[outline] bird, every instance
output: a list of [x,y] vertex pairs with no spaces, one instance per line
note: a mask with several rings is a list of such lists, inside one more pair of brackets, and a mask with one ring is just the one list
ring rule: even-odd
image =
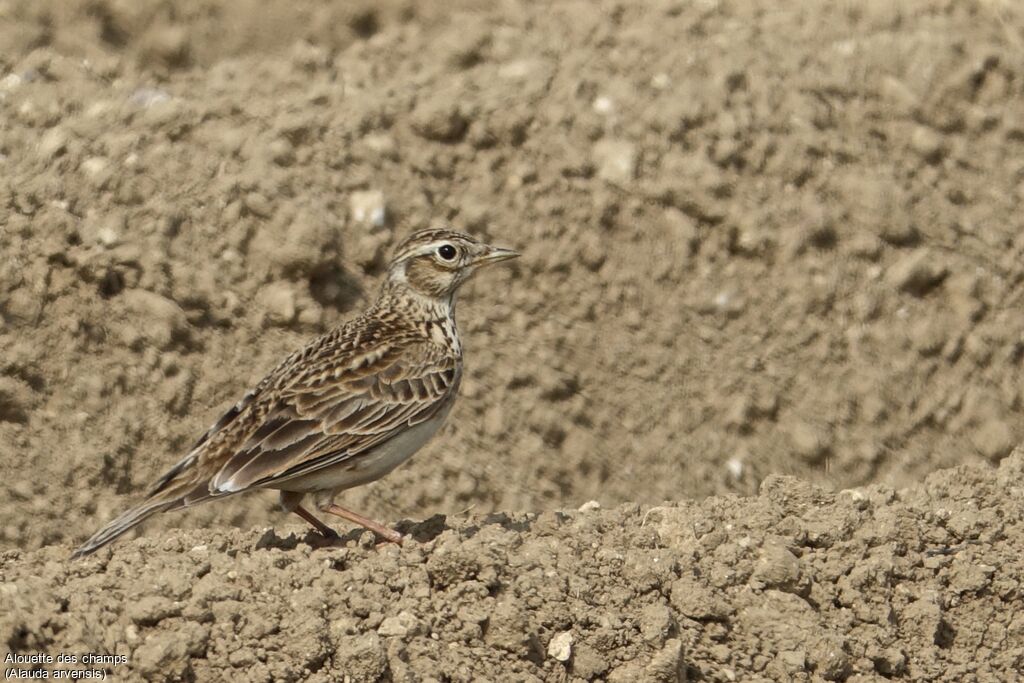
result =
[[142,501],[105,525],[74,551],[72,558],[82,557],[102,548],[155,514],[260,489],[278,490],[282,509],[300,516],[329,540],[338,535],[301,503],[310,494],[319,512],[333,514],[368,529],[386,542],[401,543],[405,537],[383,524],[333,503],[339,492],[377,480],[405,462],[437,432],[455,403],[463,372],[463,350],[455,320],[456,296],[461,286],[481,268],[520,256],[516,251],[487,244],[446,225],[413,232],[396,247],[376,299],[364,312],[319,336],[284,359],[213,424],[175,465],[156,480]]

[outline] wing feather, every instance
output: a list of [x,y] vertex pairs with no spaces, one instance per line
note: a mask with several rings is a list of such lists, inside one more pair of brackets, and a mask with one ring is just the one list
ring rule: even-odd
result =
[[[210,492],[230,492],[252,487],[268,486],[338,464],[383,443],[408,427],[430,419],[446,404],[450,394],[457,390],[457,360],[427,347],[397,356],[391,353],[373,354],[379,364],[373,370],[365,365],[366,354],[359,356],[355,376],[333,378],[334,372],[317,374],[291,386],[279,396],[278,402],[237,452],[228,457],[210,482]],[[323,380],[326,374],[333,376],[330,382]],[[409,358],[419,359],[411,364]]]

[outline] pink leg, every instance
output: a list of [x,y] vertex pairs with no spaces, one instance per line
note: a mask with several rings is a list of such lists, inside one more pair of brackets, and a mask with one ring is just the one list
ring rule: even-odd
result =
[[321,508],[321,511],[336,515],[368,529],[387,541],[398,544],[402,543],[404,537],[399,533],[373,520],[331,503]]
[[327,539],[337,538],[337,534],[333,529],[326,525],[309,512],[300,506],[296,506],[294,512],[314,527]]

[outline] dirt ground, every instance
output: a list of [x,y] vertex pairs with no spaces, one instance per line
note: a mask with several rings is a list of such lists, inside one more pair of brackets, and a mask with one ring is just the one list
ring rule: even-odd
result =
[[[375,548],[370,532],[348,534],[344,547],[312,548],[317,535],[292,522],[270,529],[173,531],[105,549],[85,560],[68,563],[66,546],[0,553],[0,634],[19,655],[109,653],[125,659],[106,668],[116,679],[227,681],[535,681],[606,680],[618,683],[696,681],[1012,681],[1024,667],[1024,610],[1020,610],[1024,564],[1024,451],[1017,451],[996,470],[965,467],[939,471],[914,488],[895,491],[880,485],[834,494],[792,477],[770,475],[756,497],[722,496],[650,507],[627,504],[609,509],[431,518],[417,525],[402,525],[417,541]],[[102,669],[78,664],[51,668]]]
[[[14,602],[0,634],[15,652],[69,649],[127,653],[124,676],[215,679],[250,665],[257,678],[443,679],[692,678],[998,680],[1022,665],[1021,457],[1006,458],[1021,437],[1024,376],[1024,13],[1010,0],[827,3],[693,2],[430,2],[0,0],[0,463],[7,481],[0,501],[1,599]],[[373,296],[391,245],[412,230],[440,220],[523,252],[523,259],[468,286],[458,311],[468,364],[461,398],[442,433],[406,467],[338,501],[385,520],[419,520],[423,546],[374,552],[361,545],[312,551],[266,493],[157,518],[101,559],[65,566],[68,550],[132,501],[227,407],[289,351],[358,310]],[[973,543],[948,554],[927,552],[968,539]]]

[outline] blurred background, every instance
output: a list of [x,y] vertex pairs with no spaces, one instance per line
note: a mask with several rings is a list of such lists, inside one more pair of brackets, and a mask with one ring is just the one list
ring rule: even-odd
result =
[[[345,505],[388,521],[464,511],[532,510],[752,493],[766,474],[783,471],[842,489],[877,481],[899,487],[943,466],[998,462],[1021,437],[1024,139],[1024,14],[1009,0],[803,3],[781,10],[772,2],[425,2],[0,0],[0,462],[5,476],[0,542],[7,548],[80,541],[149,486],[222,411],[290,351],[359,310],[373,297],[392,246],[411,231],[440,220],[524,253],[513,266],[485,273],[466,289],[458,312],[468,361],[463,396],[439,437],[391,477],[338,498]],[[266,492],[152,520],[149,526],[299,524],[276,510],[276,494]]]

